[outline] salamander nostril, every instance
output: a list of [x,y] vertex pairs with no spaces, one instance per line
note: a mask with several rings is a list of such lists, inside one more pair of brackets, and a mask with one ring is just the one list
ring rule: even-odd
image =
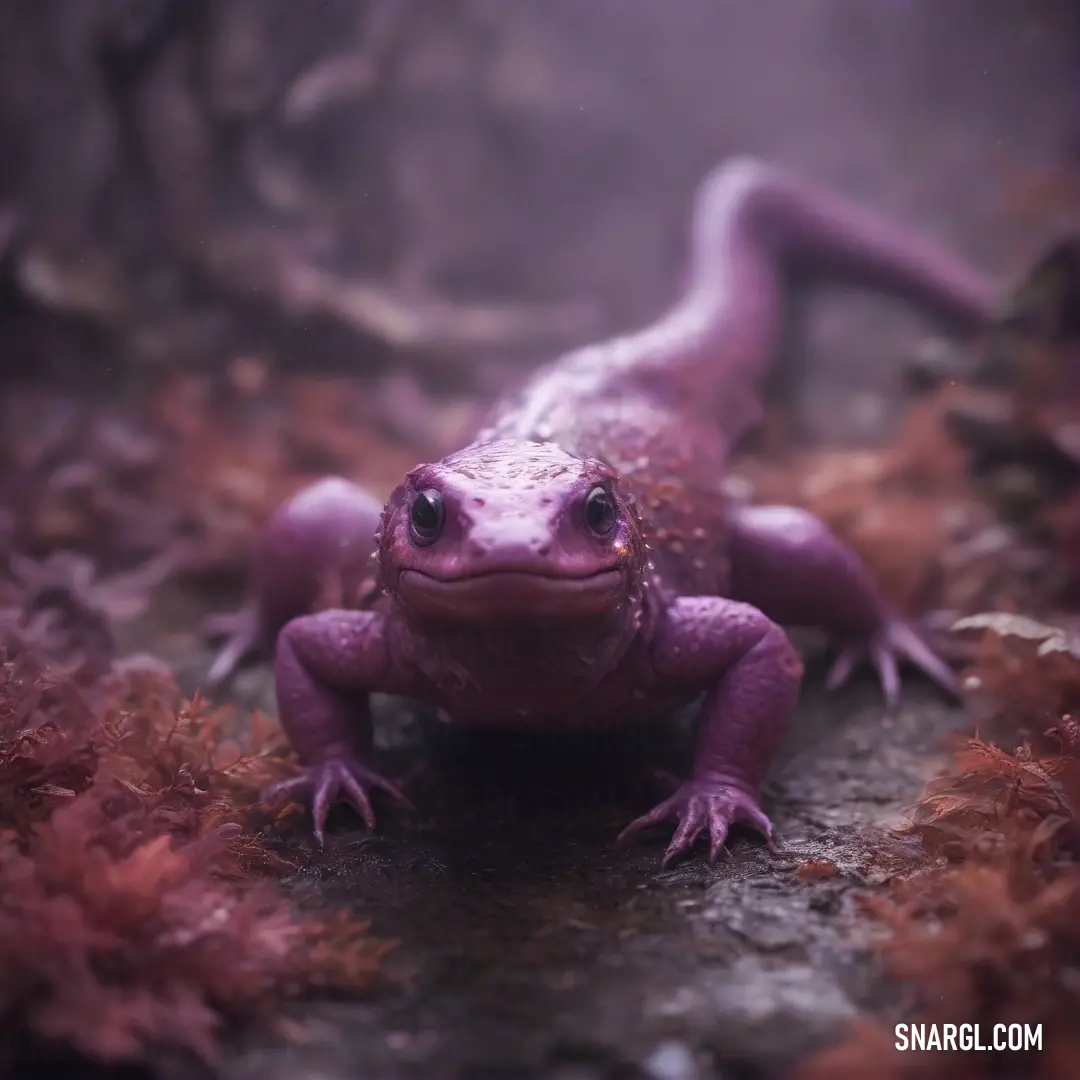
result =
[[536,547],[536,554],[542,557],[545,557],[551,553],[551,543],[543,543]]

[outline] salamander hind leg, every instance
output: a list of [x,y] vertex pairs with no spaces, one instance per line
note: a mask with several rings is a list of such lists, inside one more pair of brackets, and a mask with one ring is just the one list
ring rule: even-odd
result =
[[787,506],[755,506],[738,509],[732,517],[732,596],[756,606],[779,623],[790,626],[815,626],[838,638],[842,648],[827,680],[831,690],[844,684],[861,661],[869,660],[877,670],[888,705],[894,705],[900,694],[899,660],[907,660],[952,694],[959,692],[955,675],[921,638],[912,626],[892,610],[860,558],[819,519],[805,510]]
[[271,649],[280,630],[291,619],[311,612],[323,599],[345,604],[370,570],[382,503],[365,489],[340,477],[328,477],[309,485],[278,506],[265,527],[253,555],[249,597],[238,612],[210,617],[202,627],[207,639],[225,639],[208,673],[207,684],[213,688],[225,682],[246,660]]

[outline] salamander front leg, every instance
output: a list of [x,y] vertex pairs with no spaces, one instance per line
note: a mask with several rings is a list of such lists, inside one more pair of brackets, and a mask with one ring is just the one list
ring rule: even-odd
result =
[[665,864],[689,850],[703,833],[709,837],[710,861],[726,850],[725,843],[731,824],[742,824],[763,834],[771,846],[773,826],[758,804],[758,789],[795,708],[803,667],[784,631],[752,606],[708,596],[680,598],[669,607],[656,629],[650,650],[655,671],[663,684],[679,691],[706,692],[692,773],[671,796],[622,831],[620,843],[642,829],[674,820],[676,830],[663,858]]
[[293,620],[279,633],[275,658],[276,689],[281,723],[304,768],[300,776],[277,785],[266,794],[269,799],[298,795],[311,800],[315,838],[322,845],[327,814],[334,802],[345,801],[358,811],[369,829],[374,829],[375,821],[370,795],[381,790],[400,806],[410,808],[410,804],[398,787],[371,768],[372,734],[369,695],[391,687],[392,668],[385,639],[385,621],[378,613],[330,610]]

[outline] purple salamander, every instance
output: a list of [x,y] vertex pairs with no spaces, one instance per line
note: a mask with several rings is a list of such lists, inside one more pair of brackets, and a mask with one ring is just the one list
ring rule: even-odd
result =
[[[842,646],[828,682],[838,687],[863,659],[875,665],[889,703],[899,695],[898,660],[911,661],[944,687],[956,689],[952,672],[887,605],[861,561],[812,514],[790,507],[736,505],[722,484],[728,452],[762,416],[761,391],[779,342],[784,271],[797,267],[821,278],[877,289],[921,306],[961,333],[978,334],[993,316],[997,291],[987,279],[932,245],[775,167],[739,159],[709,175],[697,195],[688,290],[665,315],[639,332],[574,351],[536,372],[521,391],[495,407],[471,446],[408,473],[384,507],[345,480],[327,480],[302,493],[277,512],[256,559],[256,606],[264,639],[276,639],[275,674],[281,722],[305,769],[276,792],[312,800],[315,836],[322,842],[328,808],[347,801],[374,828],[373,791],[408,806],[403,792],[371,767],[370,693],[387,693],[432,703],[452,722],[552,732],[624,727],[676,709],[704,694],[693,773],[668,797],[621,834],[666,822],[675,824],[665,863],[706,833],[715,859],[735,822],[772,837],[772,825],[758,804],[758,788],[797,702],[803,666],[781,625],[814,625],[832,633]],[[363,578],[370,554],[378,588],[367,609],[308,612],[324,570]],[[256,638],[250,617],[229,647],[222,674]]]

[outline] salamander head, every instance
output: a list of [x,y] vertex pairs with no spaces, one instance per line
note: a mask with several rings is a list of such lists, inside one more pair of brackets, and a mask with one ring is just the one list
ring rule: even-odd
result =
[[378,536],[382,586],[417,618],[476,624],[555,624],[578,623],[611,615],[639,597],[648,557],[634,505],[619,489],[615,473],[599,461],[579,459],[552,445],[517,441],[475,444],[437,463],[414,468],[389,498]]

